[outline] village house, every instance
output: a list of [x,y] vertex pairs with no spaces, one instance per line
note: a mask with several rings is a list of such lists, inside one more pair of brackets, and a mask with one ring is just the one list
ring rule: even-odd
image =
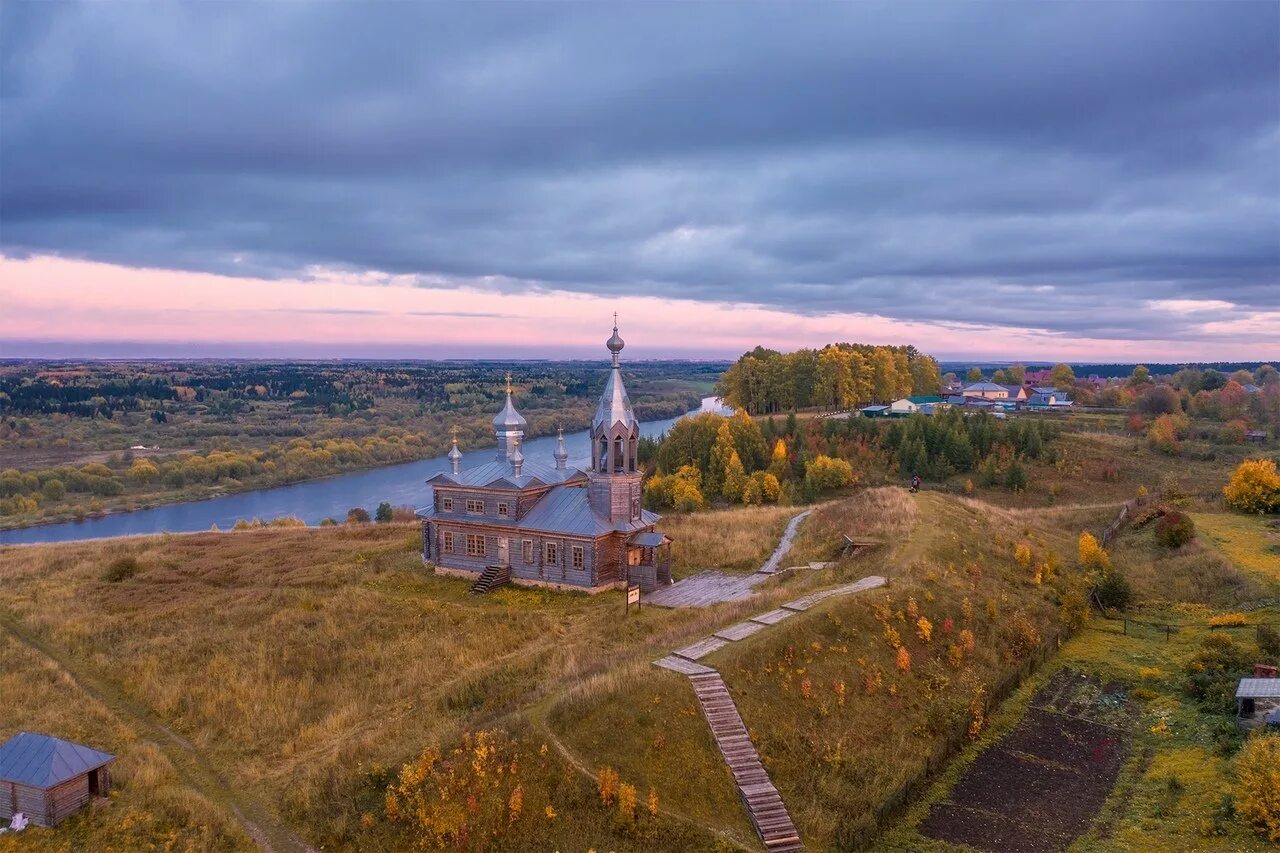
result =
[[993,400],[1003,400],[1009,398],[1009,389],[1005,386],[988,382],[977,382],[964,387],[961,393],[963,397]]
[[19,813],[38,826],[51,827],[85,806],[94,798],[107,795],[110,785],[110,768],[115,756],[48,735],[20,732],[0,746],[0,820],[8,820]]
[[913,395],[892,402],[884,413],[890,416],[905,416],[917,413],[932,414],[935,409],[946,405],[942,397],[937,395]]
[[505,406],[493,421],[498,446],[493,461],[464,470],[456,439],[449,455],[451,470],[429,478],[432,503],[418,510],[423,530],[422,557],[440,572],[474,579],[476,592],[507,582],[595,591],[634,583],[646,591],[671,582],[670,539],[654,528],[661,517],[641,507],[641,472],[638,466],[639,425],[622,381],[619,355],[624,346],[616,326],[607,344],[613,363],[590,427],[591,462],[587,471],[566,466],[568,457],[562,431],[549,464],[525,458],[521,447],[527,420],[515,409],[509,378]]

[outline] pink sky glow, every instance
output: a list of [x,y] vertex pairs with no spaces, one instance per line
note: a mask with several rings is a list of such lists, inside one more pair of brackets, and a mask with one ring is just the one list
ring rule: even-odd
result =
[[45,256],[20,259],[0,256],[0,357],[30,356],[33,343],[84,344],[76,352],[92,352],[94,344],[132,344],[139,355],[147,355],[147,345],[164,346],[164,355],[181,355],[185,345],[200,355],[259,355],[267,345],[277,357],[600,357],[615,309],[631,358],[732,358],[758,344],[785,350],[837,341],[910,344],[944,359],[1111,361],[1241,360],[1274,357],[1277,352],[1260,352],[1259,340],[1280,341],[1280,312],[1253,314],[1237,321],[1223,321],[1221,313],[1197,305],[1148,303],[1149,311],[1177,313],[1194,323],[1196,344],[1163,340],[1107,340],[1050,335],[1042,330],[901,321],[864,313],[807,315],[747,304],[715,303],[636,296],[609,297],[554,291],[502,292],[481,287],[422,287],[412,278],[315,270],[308,279],[267,280],[191,272],[134,268]]

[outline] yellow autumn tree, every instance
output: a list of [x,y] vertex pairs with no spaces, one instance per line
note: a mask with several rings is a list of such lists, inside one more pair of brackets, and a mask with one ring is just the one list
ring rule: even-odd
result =
[[1249,513],[1272,513],[1280,511],[1280,473],[1274,460],[1266,459],[1252,459],[1241,462],[1234,471],[1230,481],[1223,491],[1228,504],[1234,508]]
[[721,493],[724,498],[732,502],[741,501],[748,482],[747,474],[737,451],[733,450],[730,454],[728,461],[725,466]]
[[1250,738],[1236,759],[1236,777],[1235,808],[1240,817],[1273,843],[1280,842],[1280,734],[1261,734]]
[[767,471],[780,481],[787,478],[791,470],[786,443],[780,438],[775,441],[771,454],[770,462]]
[[1080,565],[1087,569],[1102,571],[1110,570],[1111,566],[1109,555],[1092,534],[1086,531],[1081,533],[1078,542],[1078,557]]
[[905,646],[898,648],[896,664],[898,671],[903,672],[909,671],[911,667],[911,656]]

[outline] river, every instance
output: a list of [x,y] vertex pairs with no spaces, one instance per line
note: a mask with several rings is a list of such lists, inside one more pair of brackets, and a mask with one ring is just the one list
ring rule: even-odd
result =
[[[379,503],[420,506],[427,502],[428,489],[423,482],[431,476],[449,469],[447,457],[438,457],[348,473],[290,485],[247,491],[203,500],[170,504],[76,521],[0,531],[0,545],[63,542],[136,535],[205,531],[215,525],[224,530],[233,526],[238,519],[270,519],[292,515],[313,526],[329,516],[341,521],[352,507],[364,507],[372,512]],[[565,435],[570,467],[586,467],[591,463],[588,430]],[[528,440],[523,447],[526,459],[552,464],[556,436],[545,436]],[[463,453],[463,469],[489,461],[496,450],[492,446]],[[667,431],[679,417],[641,423],[641,435],[655,437]],[[707,397],[698,411],[724,411],[718,398]]]

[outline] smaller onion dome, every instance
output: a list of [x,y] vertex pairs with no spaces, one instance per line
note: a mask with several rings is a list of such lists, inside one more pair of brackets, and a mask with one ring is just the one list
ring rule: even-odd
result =
[[452,447],[447,456],[451,466],[452,473],[456,475],[460,472],[461,463],[463,456],[458,446],[457,434],[455,427],[452,442]]
[[521,448],[521,442],[516,440],[509,458],[514,476],[520,476],[524,458]]
[[553,454],[556,468],[565,470],[568,457],[567,449],[564,442],[563,428],[558,428],[558,435],[557,444]]

